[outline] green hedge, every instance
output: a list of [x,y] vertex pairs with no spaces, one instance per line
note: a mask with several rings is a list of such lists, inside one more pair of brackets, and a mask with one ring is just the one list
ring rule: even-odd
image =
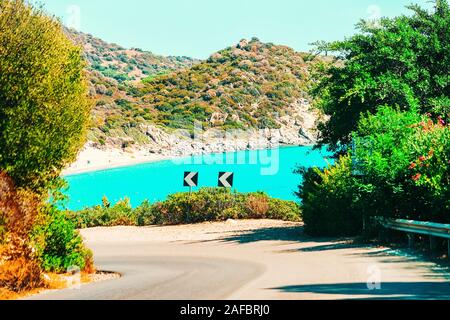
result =
[[234,193],[227,189],[211,188],[204,188],[191,194],[181,193],[170,195],[166,201],[151,204],[146,200],[138,207],[133,210],[128,199],[122,200],[112,207],[105,198],[102,205],[84,209],[80,211],[68,213],[69,218],[79,228],[85,228],[101,226],[117,226],[121,225],[134,226],[165,225],[173,225],[191,223],[199,223],[209,221],[224,221],[228,219],[273,219],[291,221],[301,221],[300,208],[295,202],[274,199],[263,193]]

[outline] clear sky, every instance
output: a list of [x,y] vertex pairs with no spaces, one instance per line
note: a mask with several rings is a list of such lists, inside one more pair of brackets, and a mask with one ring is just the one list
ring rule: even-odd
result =
[[288,45],[299,51],[306,51],[310,49],[309,43],[319,40],[339,40],[354,33],[354,26],[362,18],[376,18],[380,16],[395,16],[409,11],[404,7],[414,2],[427,7],[431,7],[427,0],[250,0],[75,0],[40,0],[48,12],[57,16],[66,24],[110,42],[116,43],[125,47],[135,47],[165,55],[184,55],[204,59],[214,52],[236,43],[241,39],[255,36],[266,42]]

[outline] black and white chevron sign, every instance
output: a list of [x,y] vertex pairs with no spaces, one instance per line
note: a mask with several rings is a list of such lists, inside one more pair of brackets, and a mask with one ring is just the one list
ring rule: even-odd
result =
[[184,187],[196,187],[198,186],[199,174],[198,172],[185,172],[184,175]]
[[218,185],[219,187],[228,188],[233,188],[234,174],[233,172],[220,172],[219,174]]

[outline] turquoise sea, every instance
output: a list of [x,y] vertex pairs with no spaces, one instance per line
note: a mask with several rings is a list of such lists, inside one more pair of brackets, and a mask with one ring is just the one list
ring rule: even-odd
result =
[[147,199],[152,202],[163,200],[170,194],[178,192],[189,192],[188,188],[183,187],[184,171],[194,171],[199,172],[199,187],[217,186],[219,171],[234,172],[234,188],[240,192],[264,191],[274,197],[287,200],[297,200],[294,193],[302,179],[293,172],[297,166],[316,166],[323,167],[333,161],[325,150],[312,150],[312,147],[285,147],[277,149],[268,150],[246,151],[190,157],[164,161],[74,175],[65,177],[69,184],[69,188],[66,193],[69,197],[68,208],[72,210],[78,210],[88,206],[101,204],[102,197],[105,196],[113,203],[126,197],[130,198],[132,205],[137,206]]

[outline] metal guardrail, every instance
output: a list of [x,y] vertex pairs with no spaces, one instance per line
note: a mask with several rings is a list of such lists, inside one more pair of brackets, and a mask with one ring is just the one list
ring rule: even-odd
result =
[[408,233],[409,245],[411,248],[414,244],[414,234],[426,235],[430,237],[430,249],[434,250],[436,245],[435,240],[436,237],[448,239],[448,256],[450,259],[450,224],[442,224],[429,222],[425,222],[409,220],[393,220],[377,219],[384,227],[390,229],[394,230],[401,231]]

